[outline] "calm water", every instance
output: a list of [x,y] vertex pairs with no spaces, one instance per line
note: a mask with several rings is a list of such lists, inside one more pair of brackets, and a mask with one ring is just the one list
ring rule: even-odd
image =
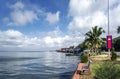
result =
[[62,53],[52,52],[0,52],[0,79],[71,79],[72,76],[76,68],[78,63],[79,63],[79,57],[73,56],[64,56],[66,55]]

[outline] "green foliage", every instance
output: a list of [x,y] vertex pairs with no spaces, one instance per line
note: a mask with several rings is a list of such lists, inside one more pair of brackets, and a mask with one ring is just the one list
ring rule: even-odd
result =
[[102,39],[104,42],[103,44],[102,42],[101,49],[101,50],[108,51],[108,49],[106,47],[106,38],[102,38]]
[[113,61],[117,59],[117,54],[115,53],[115,49],[113,47],[111,53],[112,54],[111,59]]
[[76,47],[79,48],[83,50],[87,49],[87,46],[85,46],[85,42],[83,42]]
[[103,28],[96,26],[91,29],[93,30],[88,31],[85,35],[86,37],[85,42],[88,44],[86,45],[92,49],[96,49],[95,50],[99,48],[100,48],[103,43],[103,39],[99,37],[102,35],[101,34],[105,32],[103,29]]
[[116,51],[120,51],[120,47],[119,49],[120,45],[120,36],[118,37],[113,39],[113,45]]
[[88,59],[88,55],[86,53],[82,53],[81,56],[81,62],[83,63],[87,63]]
[[117,65],[111,62],[103,62],[105,63],[100,63],[100,64],[94,67],[95,77],[95,79],[120,79],[120,74],[119,76],[120,70],[120,66]]
[[118,26],[117,31],[117,33],[120,33],[120,26]]
[[100,55],[102,54],[102,53],[100,49],[98,51],[99,56]]
[[89,55],[94,56],[96,55],[95,52],[90,52],[92,53]]

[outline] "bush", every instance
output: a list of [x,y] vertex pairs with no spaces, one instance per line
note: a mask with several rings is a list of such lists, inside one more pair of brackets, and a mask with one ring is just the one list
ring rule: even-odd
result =
[[115,51],[113,47],[111,53],[112,54],[111,59],[113,61],[117,59],[117,53],[116,55]]
[[101,63],[97,66],[96,66],[94,70],[95,74],[95,79],[120,79],[120,74],[119,76],[120,70],[120,66],[117,65],[113,63],[109,62],[103,62],[105,63]]
[[95,53],[94,52],[90,52],[90,56],[95,56]]
[[100,48],[98,51],[98,55],[101,55],[102,54]]
[[88,55],[86,53],[82,53],[81,56],[81,62],[83,63],[87,63],[88,59]]

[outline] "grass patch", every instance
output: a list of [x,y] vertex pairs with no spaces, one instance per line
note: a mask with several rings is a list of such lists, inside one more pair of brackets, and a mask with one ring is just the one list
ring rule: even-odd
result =
[[118,56],[117,59],[117,61],[120,61],[120,56]]

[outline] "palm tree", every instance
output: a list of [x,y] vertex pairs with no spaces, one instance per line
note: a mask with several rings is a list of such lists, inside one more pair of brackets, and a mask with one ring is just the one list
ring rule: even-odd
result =
[[96,50],[100,47],[102,46],[100,45],[104,42],[103,41],[100,37],[101,34],[105,32],[100,26],[98,29],[98,26],[92,27],[92,30],[88,31],[85,35],[86,35],[86,41],[85,39],[86,43],[88,42],[92,50],[93,49],[95,52],[96,54]]
[[120,26],[118,26],[117,31],[117,33],[120,33]]

